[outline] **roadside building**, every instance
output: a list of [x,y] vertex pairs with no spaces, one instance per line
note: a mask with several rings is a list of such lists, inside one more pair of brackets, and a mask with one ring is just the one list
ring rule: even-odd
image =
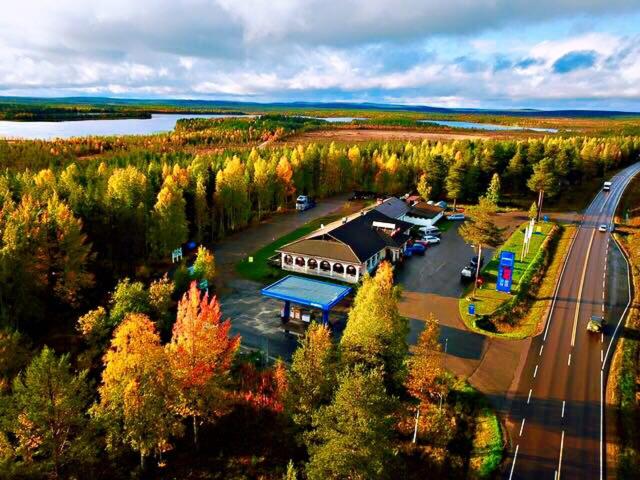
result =
[[429,204],[423,201],[419,201],[410,206],[408,211],[401,217],[402,220],[423,227],[430,227],[435,225],[444,215],[444,208],[437,205]]
[[334,223],[318,230],[277,250],[280,256],[280,263],[283,270],[330,278],[350,283],[357,283],[366,272],[372,272],[384,259],[394,263],[402,260],[404,249],[410,237],[408,233],[413,224],[386,215],[376,210],[372,209]]

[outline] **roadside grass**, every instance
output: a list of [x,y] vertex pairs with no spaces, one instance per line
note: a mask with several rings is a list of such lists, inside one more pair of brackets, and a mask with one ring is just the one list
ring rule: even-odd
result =
[[468,411],[473,420],[473,426],[467,434],[470,447],[468,471],[468,478],[475,479],[481,479],[492,478],[502,461],[505,447],[501,426],[496,413],[491,407],[486,397],[469,384],[466,380],[458,379],[455,383],[451,392],[454,399],[454,408],[459,411]]
[[343,213],[330,215],[312,220],[301,227],[279,238],[253,253],[250,257],[253,257],[253,262],[249,262],[249,258],[244,259],[236,264],[236,270],[239,275],[247,279],[259,282],[275,281],[287,274],[280,269],[274,268],[268,264],[268,259],[274,255],[277,249],[312,232],[320,227],[335,221],[344,216]]
[[[521,261],[524,235],[527,221],[517,228],[500,248],[496,249],[494,256],[482,269],[481,273],[485,282],[482,288],[477,289],[474,300],[469,298],[473,288],[472,284],[468,287],[459,301],[459,309],[461,317],[467,326],[472,330],[486,335],[513,338],[523,338],[532,334],[536,326],[530,322],[523,322],[518,324],[518,328],[510,328],[506,331],[491,331],[477,326],[476,321],[479,317],[490,316],[502,305],[520,292],[522,278],[531,266],[544,242],[555,225],[551,223],[540,223],[536,226],[536,230],[532,237],[528,254]],[[513,251],[517,257],[514,265],[512,294],[496,291],[496,283],[498,274],[499,256],[501,251]],[[474,301],[476,316],[468,315],[469,304]]]
[[[631,265],[634,298],[612,359],[608,385],[608,399],[616,411],[620,440],[615,447],[614,457],[617,462],[617,477],[624,480],[640,478],[640,313],[639,309],[640,299],[640,221],[640,211],[636,208],[640,203],[640,179],[636,178],[632,182],[625,193],[619,205],[616,220],[619,224],[615,235]],[[631,218],[623,223],[622,212],[630,212]]]

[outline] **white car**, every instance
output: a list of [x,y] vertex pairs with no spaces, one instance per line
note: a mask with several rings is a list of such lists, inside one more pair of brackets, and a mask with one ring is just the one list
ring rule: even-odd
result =
[[422,241],[428,244],[439,244],[441,240],[440,238],[433,236],[427,235],[422,238]]
[[602,224],[598,227],[598,231],[601,232],[607,232],[608,230],[608,228],[606,224]]

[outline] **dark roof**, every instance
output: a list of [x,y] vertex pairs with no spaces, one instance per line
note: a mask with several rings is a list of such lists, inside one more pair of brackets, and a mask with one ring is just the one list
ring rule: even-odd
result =
[[395,197],[390,197],[385,199],[381,204],[375,207],[375,210],[384,214],[392,218],[399,218],[409,211],[410,207],[403,201]]
[[432,205],[425,202],[418,202],[410,208],[407,214],[411,216],[415,216],[425,218],[433,218],[438,215],[444,211],[444,209],[436,205]]
[[[359,262],[364,262],[376,253],[387,247],[399,248],[410,238],[403,233],[411,228],[413,224],[386,216],[374,209],[369,211],[331,229],[319,230],[302,239],[284,246],[277,251],[288,253],[296,253],[321,256],[346,261],[357,261],[347,259],[349,249]],[[381,222],[395,225],[395,230],[392,235],[382,230],[373,227],[373,222]]]

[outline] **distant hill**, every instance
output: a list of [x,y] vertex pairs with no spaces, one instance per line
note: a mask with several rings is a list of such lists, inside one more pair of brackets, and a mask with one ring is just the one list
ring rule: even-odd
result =
[[416,105],[346,102],[270,102],[263,103],[221,100],[150,99],[139,99],[100,97],[67,97],[49,98],[0,96],[0,104],[27,105],[31,106],[40,105],[77,105],[101,107],[138,107],[148,108],[165,106],[183,109],[233,109],[237,110],[246,109],[269,109],[273,108],[294,109],[302,109],[383,110],[451,114],[469,114],[498,115],[518,117],[552,117],[587,118],[624,117],[639,116],[640,112],[630,112],[599,110],[579,110],[575,109],[559,110],[515,109],[494,109],[450,108]]

